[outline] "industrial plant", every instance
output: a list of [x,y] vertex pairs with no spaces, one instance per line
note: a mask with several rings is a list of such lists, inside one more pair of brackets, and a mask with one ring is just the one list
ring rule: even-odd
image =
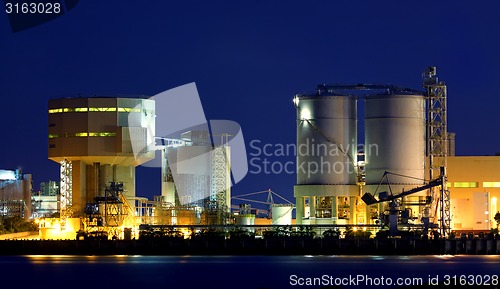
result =
[[[84,97],[51,99],[48,104],[48,158],[60,165],[60,180],[42,183],[40,192],[32,192],[31,175],[16,171],[0,170],[0,215],[17,216],[39,223],[39,239],[136,239],[153,232],[190,238],[201,232],[240,230],[258,238],[285,226],[290,230],[303,233],[305,228],[316,236],[325,236],[326,232],[357,229],[374,233],[384,230],[394,237],[405,231],[437,232],[442,236],[448,236],[453,232],[486,232],[494,228],[500,190],[500,156],[455,156],[455,134],[447,131],[447,92],[445,83],[438,80],[435,67],[429,67],[422,75],[422,91],[383,84],[320,84],[313,92],[294,95],[293,102],[296,113],[296,183],[293,189],[296,202],[290,202],[270,189],[237,195],[231,192],[231,151],[228,134],[214,135],[206,128],[193,128],[167,136],[155,134],[155,99],[150,97]],[[153,160],[161,157],[161,193],[151,200],[136,195],[135,167]],[[268,197],[265,201],[255,201],[257,195]]]
[[[495,228],[493,217],[497,211],[497,200],[499,196],[499,174],[500,156],[455,156],[455,134],[447,131],[447,96],[446,85],[438,80],[435,67],[430,67],[423,74],[423,91],[388,85],[359,84],[355,85],[319,85],[314,93],[295,95],[294,102],[297,112],[297,146],[306,146],[308,154],[297,154],[297,165],[309,168],[298,172],[294,193],[296,200],[296,223],[306,225],[345,224],[363,227],[375,224],[388,226],[392,234],[396,235],[399,229],[421,228],[426,232],[431,228],[438,229],[443,237],[453,231],[472,230],[489,230]],[[358,145],[358,108],[360,103],[364,110],[364,145]]]
[[0,187],[1,191],[0,208],[0,216],[17,216],[29,221],[31,210],[31,202],[32,180],[31,174],[25,174],[20,170],[0,170]]

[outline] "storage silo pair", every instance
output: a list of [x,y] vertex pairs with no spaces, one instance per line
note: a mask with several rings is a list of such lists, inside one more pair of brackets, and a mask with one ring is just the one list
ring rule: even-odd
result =
[[[367,191],[372,193],[391,190],[395,194],[419,186],[424,183],[425,149],[425,99],[423,95],[393,92],[369,94],[359,99],[364,99],[365,140],[363,145],[358,145],[357,137],[358,133],[357,112],[358,96],[323,93],[319,92],[311,95],[297,95],[294,100],[297,111],[297,183],[294,190],[297,224],[364,224],[371,223],[372,217],[381,212],[382,208],[366,206],[359,197]],[[361,151],[364,155],[364,160],[358,161],[358,155]],[[392,173],[383,178],[385,171]]]

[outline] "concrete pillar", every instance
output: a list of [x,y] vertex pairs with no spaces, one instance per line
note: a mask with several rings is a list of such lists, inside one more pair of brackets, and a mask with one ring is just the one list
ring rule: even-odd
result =
[[302,225],[302,220],[304,216],[304,201],[305,203],[304,197],[297,197],[296,200],[296,224],[300,225],[301,223]]
[[373,222],[373,220],[371,218],[370,206],[369,205],[365,205],[365,223],[368,224],[372,224]]
[[22,197],[24,201],[25,204],[23,213],[25,221],[28,221],[31,216],[31,208],[32,210],[31,202],[32,182],[32,175],[30,174],[25,174],[23,175],[22,186]]
[[356,218],[356,197],[349,197],[350,201],[350,218],[349,222],[352,224],[356,224],[357,223]]
[[316,217],[315,213],[316,209],[316,198],[315,196],[311,196],[310,199],[309,203],[310,209],[310,215],[311,219],[313,216],[314,218]]
[[72,208],[74,213],[78,216],[78,214],[82,213],[85,207],[86,203],[91,202],[87,198],[88,193],[87,188],[88,188],[87,179],[88,172],[87,171],[87,166],[81,161],[72,161]]
[[105,193],[106,188],[109,186],[110,180],[111,178],[108,177],[110,165],[106,164],[102,165],[100,165],[98,166],[99,174],[99,181],[98,179],[99,185],[99,195],[104,195]]
[[332,209],[331,207],[332,214],[332,218],[333,224],[337,224],[338,214],[338,203],[337,201],[338,197],[334,196],[332,196]]
[[98,194],[99,190],[98,189],[98,163],[94,163],[94,164],[86,166],[86,184],[87,182],[86,189],[86,202],[90,202],[88,203],[94,202],[94,198],[99,195]]
[[385,205],[383,201],[382,203],[378,203],[378,214],[380,215],[384,213],[384,207]]
[[134,208],[134,202],[133,197],[134,199],[136,195],[135,186],[135,167],[131,166],[117,166],[116,171],[116,181],[119,182],[123,182],[124,194],[127,199],[129,199],[129,203],[132,208]]

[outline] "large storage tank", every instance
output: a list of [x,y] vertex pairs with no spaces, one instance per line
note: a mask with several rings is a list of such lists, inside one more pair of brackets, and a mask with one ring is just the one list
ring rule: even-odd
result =
[[[425,100],[423,95],[386,95],[369,96],[365,98],[365,155],[366,185],[378,185],[386,171],[399,175],[389,175],[388,179],[390,184],[422,184],[425,176]],[[383,183],[388,183],[384,178]]]
[[291,225],[292,223],[292,213],[294,206],[290,204],[274,204],[271,206],[272,220],[272,225]]
[[328,96],[318,95],[302,96],[296,99],[297,111],[297,185],[337,185],[356,184],[357,173],[354,166],[345,153],[349,154],[356,163],[357,149],[357,131],[356,98],[351,96],[332,95]]
[[251,214],[252,209],[250,204],[240,204],[239,207],[239,215],[237,215],[236,220],[237,225],[255,225],[255,214]]

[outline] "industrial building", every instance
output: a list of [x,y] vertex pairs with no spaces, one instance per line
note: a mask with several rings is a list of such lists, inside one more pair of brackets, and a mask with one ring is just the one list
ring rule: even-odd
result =
[[230,149],[228,145],[227,136],[221,136],[221,142],[216,144],[212,142],[212,137],[207,130],[190,130],[181,134],[179,139],[166,139],[162,148],[162,199],[169,207],[167,214],[173,217],[161,223],[174,225],[181,224],[187,225],[204,224],[225,224],[229,222],[231,205],[230,154]]
[[[381,94],[379,87],[368,88],[377,92],[364,97],[365,115],[364,145],[359,146],[357,140],[357,96],[335,94],[320,86],[314,95],[303,95],[296,97],[297,117],[297,146],[305,145],[309,148],[307,154],[299,153],[297,157],[297,165],[314,168],[314,170],[298,171],[295,192],[297,207],[297,223],[306,224],[373,224],[375,218],[383,208],[375,206],[367,206],[360,198],[364,192],[388,191],[390,183],[390,189],[396,192],[412,189],[424,184],[425,170],[425,102],[424,96],[413,91],[389,87]],[[333,91],[342,91],[345,87],[337,87]],[[392,175],[388,176],[384,173],[391,171]],[[420,213],[417,208],[415,214]]]
[[[229,221],[230,205],[230,151],[226,141],[218,145],[212,144],[210,134],[206,131],[188,130],[174,139],[155,135],[155,100],[149,97],[126,98],[114,97],[80,97],[72,98],[53,99],[49,101],[48,114],[49,123],[48,132],[48,158],[60,164],[60,219],[46,218],[40,223],[41,239],[60,238],[74,238],[76,231],[105,232],[117,237],[131,237],[131,233],[137,235],[139,224],[163,224],[167,225],[186,224],[225,224]],[[154,159],[157,150],[162,151],[162,193],[153,200],[136,196],[135,181],[135,167]]]
[[143,98],[119,98],[95,97],[93,98],[70,98],[54,99],[49,101],[48,155],[50,159],[61,165],[61,211],[71,206],[72,214],[81,214],[87,203],[93,202],[95,197],[103,195],[106,187],[110,182],[123,182],[126,198],[135,198],[135,167],[153,158],[155,153],[147,151],[138,156],[134,155],[132,148],[131,134],[136,134],[145,144],[153,137],[154,127],[154,101]]
[[[231,197],[231,154],[227,134],[211,135],[207,127],[185,129],[174,136],[155,136],[155,100],[147,97],[128,98],[102,97],[53,99],[49,101],[48,153],[50,159],[61,165],[60,184],[48,183],[45,192],[33,196],[35,215],[47,217],[49,212],[60,210],[61,218],[45,218],[40,224],[41,239],[74,238],[77,231],[104,233],[126,239],[137,235],[140,224],[164,226],[257,225],[353,225],[379,227],[387,224],[393,232],[415,228],[435,228],[448,235],[451,231],[486,230],[493,228],[493,216],[498,210],[497,201],[500,196],[500,156],[470,157],[455,156],[455,134],[447,132],[446,113],[446,86],[437,79],[435,68],[431,67],[423,74],[423,91],[388,85],[359,84],[355,85],[319,85],[315,92],[296,95],[293,101],[297,112],[297,181],[294,187],[295,205],[270,190]],[[135,196],[135,167],[155,158],[155,151],[161,151],[161,194],[152,200]],[[231,214],[231,198],[247,202],[250,195],[267,193],[269,207],[267,220],[256,218],[258,211],[246,203],[240,205],[238,214]],[[284,204],[274,204],[273,195],[283,198]],[[292,222],[292,210],[296,208],[296,219]],[[360,123],[364,123],[364,131],[360,130]]]
[[32,179],[31,174],[23,174],[21,170],[2,170],[0,172],[0,216],[5,217],[13,217],[15,216],[24,218],[25,220],[29,220],[31,216],[31,201]]
[[[100,225],[117,227],[123,223],[123,215],[133,215],[135,192],[135,167],[154,158],[154,151],[147,151],[148,145],[153,140],[155,110],[154,101],[146,98],[81,97],[77,98],[65,98],[49,100],[48,111],[48,158],[60,164],[60,204],[61,218],[60,223],[50,220],[49,224],[42,224],[46,235],[50,236],[56,222],[60,231],[68,231],[65,221],[72,224],[68,233],[74,236],[74,232],[85,226]],[[133,144],[147,149],[138,153],[133,151]],[[122,184],[118,193],[115,189],[118,183]],[[98,207],[101,208],[99,217],[95,214]]]
[[493,216],[500,210],[498,201],[500,198],[500,156],[452,156],[448,158],[448,188],[451,194],[451,224],[453,230],[467,232],[473,230],[480,230],[485,231],[496,228],[496,223]]
[[53,181],[46,182],[42,182],[40,185],[40,190],[37,192],[32,192],[32,209],[33,211],[32,216],[35,218],[49,217],[54,216],[60,213],[60,193],[59,182]]
[[[446,86],[437,79],[435,67],[430,67],[423,75],[424,92],[390,85],[359,84],[355,85],[318,85],[315,92],[296,95],[294,101],[297,113],[297,181],[293,191],[296,201],[296,223],[305,225],[344,224],[361,225],[392,223],[397,231],[396,224],[401,228],[425,227],[430,221],[446,235],[452,230],[488,230],[494,227],[493,217],[498,210],[497,203],[500,186],[500,157],[455,156],[455,134],[447,132]],[[364,122],[363,145],[358,144],[358,122]],[[365,115],[360,117],[357,112],[360,103]]]

